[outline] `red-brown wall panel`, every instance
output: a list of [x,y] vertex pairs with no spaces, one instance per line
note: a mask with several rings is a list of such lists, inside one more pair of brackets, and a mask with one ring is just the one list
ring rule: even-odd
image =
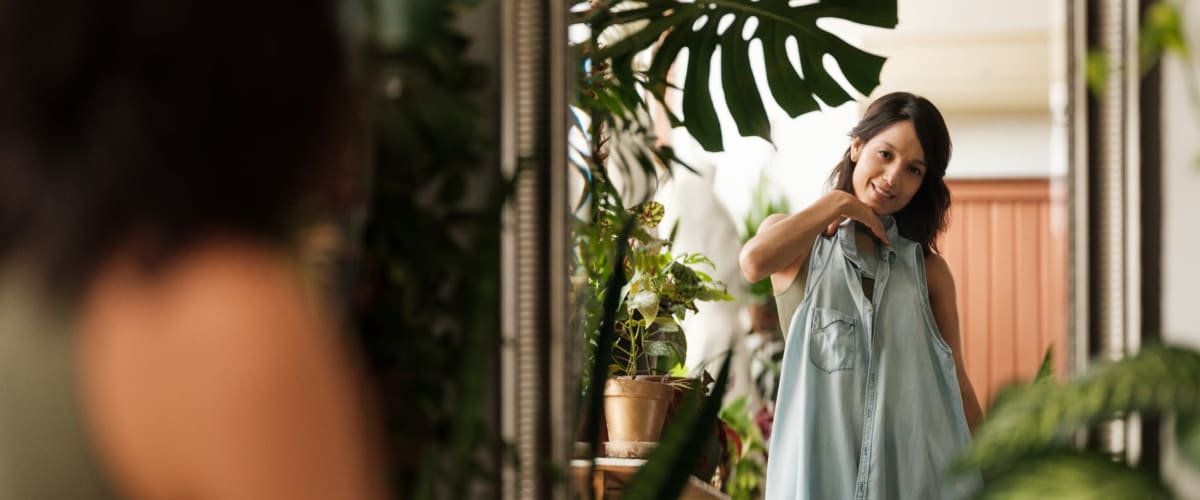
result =
[[1031,379],[1036,372],[1046,348],[1052,343],[1056,346],[1056,373],[1063,373],[1066,357],[1066,267],[1063,236],[1050,219],[1052,215],[1049,180],[1043,179],[999,180],[948,180],[952,196],[950,223],[938,246],[955,276],[966,367],[981,402],[986,409],[1000,388],[1013,382]]

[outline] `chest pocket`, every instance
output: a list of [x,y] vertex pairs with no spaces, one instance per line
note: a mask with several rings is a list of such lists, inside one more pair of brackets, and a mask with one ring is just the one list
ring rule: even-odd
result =
[[822,308],[816,308],[813,315],[811,333],[809,337],[809,349],[811,362],[820,369],[828,373],[844,370],[850,370],[854,368],[856,346],[855,337],[855,319],[851,316],[832,309]]

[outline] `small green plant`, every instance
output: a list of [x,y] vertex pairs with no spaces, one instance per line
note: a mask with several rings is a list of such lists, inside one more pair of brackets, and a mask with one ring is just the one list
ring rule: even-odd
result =
[[736,435],[739,443],[727,464],[731,471],[726,489],[732,500],[751,500],[763,497],[765,484],[767,444],[758,425],[754,419],[746,398],[742,397],[729,404],[721,411],[720,418]]
[[[657,202],[649,201],[638,205],[627,213],[634,221],[634,228],[628,240],[629,251],[621,263],[629,280],[620,291],[618,311],[615,320],[614,362],[609,365],[608,375],[631,376],[642,374],[660,375],[669,373],[673,367],[684,363],[686,354],[686,338],[679,323],[689,312],[696,312],[696,302],[733,300],[724,285],[698,269],[700,265],[715,266],[707,257],[697,254],[672,255],[669,241],[655,236],[653,232],[662,220],[665,208]],[[596,242],[608,242],[617,238],[615,220],[619,211],[614,207],[604,207],[607,214],[588,226],[583,223],[576,235],[577,255],[591,255],[593,267],[602,249],[593,248]],[[604,269],[585,269],[589,289],[580,291],[591,298],[604,295]]]
[[[697,254],[671,255],[670,241],[658,239],[643,232],[640,239],[636,240],[625,265],[631,277],[623,294],[624,306],[617,318],[617,330],[621,341],[616,345],[625,363],[610,365],[610,373],[631,376],[643,371],[638,366],[646,366],[650,374],[662,374],[685,361],[686,339],[679,322],[690,312],[697,312],[696,301],[733,301],[722,283],[715,281],[707,274],[694,267],[703,264],[711,268],[716,267],[707,257]],[[638,208],[638,221],[645,229],[652,229],[661,222],[664,207],[656,202],[646,202]]]
[[[763,221],[772,214],[790,214],[790,209],[785,197],[770,197],[767,188],[768,184],[766,175],[764,171],[760,176],[759,181],[751,196],[751,205],[743,221],[741,241],[744,244],[756,235]],[[766,303],[772,298],[773,290],[769,279],[763,279],[750,285],[749,290],[752,299],[757,303]]]

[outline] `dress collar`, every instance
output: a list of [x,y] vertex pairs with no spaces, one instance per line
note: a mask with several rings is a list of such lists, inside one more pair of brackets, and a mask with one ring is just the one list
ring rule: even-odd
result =
[[[855,236],[855,221],[851,219],[841,222],[838,232],[838,238],[845,254],[861,265],[862,263],[858,254]],[[900,236],[898,232],[898,226],[894,216],[886,215],[880,217],[888,237],[889,241],[895,242]],[[886,256],[889,263],[893,261],[896,253],[892,245],[880,244],[880,257]]]

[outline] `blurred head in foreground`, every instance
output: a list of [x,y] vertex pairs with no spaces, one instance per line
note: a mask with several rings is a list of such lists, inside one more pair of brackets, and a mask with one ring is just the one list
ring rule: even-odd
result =
[[[382,496],[372,460],[370,423],[362,410],[361,385],[333,319],[308,296],[286,245],[309,214],[323,214],[325,193],[342,183],[342,158],[348,145],[348,89],[334,1],[308,0],[0,0],[0,380],[0,498],[108,498],[110,488],[133,498],[377,498]],[[36,281],[48,284],[53,294],[40,293]]]
[[346,76],[333,3],[319,0],[261,1],[66,0],[62,2],[7,1],[0,5],[0,256],[25,255],[42,277],[67,290],[80,286],[115,249],[132,247],[148,264],[164,260],[199,239],[219,233],[268,243],[286,240],[303,210],[318,205],[315,188],[328,186],[346,142]]

